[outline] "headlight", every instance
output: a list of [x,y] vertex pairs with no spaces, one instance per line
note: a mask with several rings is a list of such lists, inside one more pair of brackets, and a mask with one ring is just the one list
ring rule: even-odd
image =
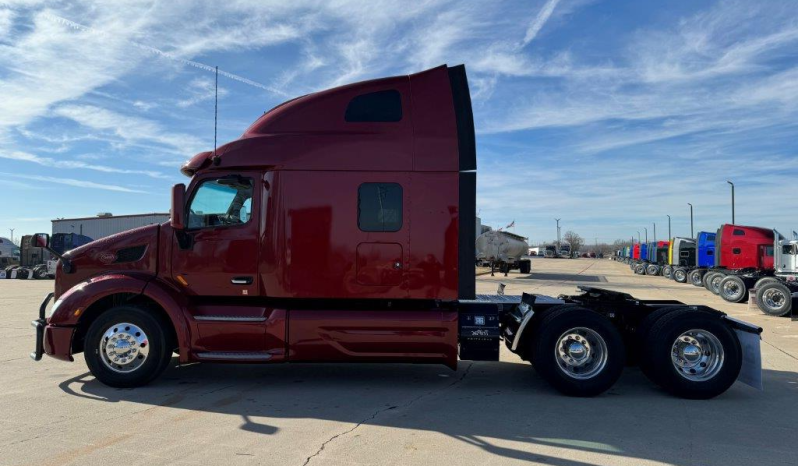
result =
[[46,319],[50,319],[52,315],[56,312],[57,308],[61,305],[63,299],[59,299],[55,301],[50,308],[46,313]]

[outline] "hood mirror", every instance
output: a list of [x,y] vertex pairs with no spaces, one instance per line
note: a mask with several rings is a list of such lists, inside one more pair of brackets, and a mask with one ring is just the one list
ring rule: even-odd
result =
[[186,188],[184,184],[175,184],[172,189],[171,210],[171,216],[170,223],[173,229],[177,231],[183,230],[186,228],[185,215],[185,192]]
[[32,242],[32,246],[43,248],[48,248],[50,244],[50,238],[48,234],[42,233],[37,233],[33,235]]

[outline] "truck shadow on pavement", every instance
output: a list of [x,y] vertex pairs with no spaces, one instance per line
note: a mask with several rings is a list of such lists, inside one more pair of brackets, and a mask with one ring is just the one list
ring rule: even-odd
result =
[[[325,461],[319,455],[334,454],[336,444],[365,425],[443,434],[502,458],[566,466],[589,466],[585,459],[601,455],[604,462],[627,462],[626,457],[681,465],[742,464],[793,464],[798,449],[790,439],[794,434],[793,420],[798,416],[798,373],[764,371],[765,393],[737,383],[725,394],[711,401],[692,401],[673,398],[648,381],[636,368],[628,368],[616,387],[596,398],[569,398],[558,394],[540,379],[529,365],[511,362],[483,363],[462,362],[457,372],[438,366],[399,364],[191,365],[170,367],[159,379],[144,388],[116,389],[105,386],[86,373],[60,383],[60,388],[69,395],[103,403],[129,402],[153,408],[168,407],[172,409],[162,414],[180,430],[179,422],[208,413],[240,416],[243,431],[273,436],[292,435],[291,431],[281,432],[281,419],[337,421],[343,423],[313,441],[313,447],[297,445],[307,456],[305,464]],[[393,433],[396,442],[411,441],[413,436]],[[374,448],[385,443],[376,442],[363,448]],[[185,411],[175,416],[174,409]]]

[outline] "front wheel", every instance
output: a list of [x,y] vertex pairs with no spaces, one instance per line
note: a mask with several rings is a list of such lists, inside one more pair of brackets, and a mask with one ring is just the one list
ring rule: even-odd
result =
[[765,314],[778,317],[785,316],[791,312],[791,293],[789,288],[781,282],[775,281],[770,281],[761,286],[757,291],[757,302],[758,306]]
[[694,270],[689,273],[689,282],[695,286],[699,287],[703,286],[703,281],[702,283],[703,275],[704,275],[703,271],[699,269],[700,270]]
[[686,283],[687,281],[687,272],[683,269],[677,269],[672,272],[674,273],[673,274],[674,280],[680,283]]
[[145,385],[157,377],[167,366],[172,356],[172,346],[165,330],[168,324],[147,308],[131,305],[121,305],[102,313],[90,326],[86,334],[84,356],[88,367],[94,376],[103,383],[109,386],[119,388],[131,388]]
[[727,276],[720,281],[719,288],[719,295],[726,301],[734,303],[739,303],[745,298],[747,291],[744,281],[740,277],[734,276]]
[[736,334],[716,316],[692,310],[678,310],[665,315],[656,321],[648,333],[646,350],[650,352],[650,379],[671,393],[680,397],[692,399],[710,399],[723,393],[737,380],[742,364],[742,350]]
[[533,334],[531,342],[531,360],[538,373],[557,390],[569,396],[589,397],[599,395],[613,386],[620,376],[625,362],[625,351],[621,335],[611,322],[599,314],[584,308],[568,307],[552,311],[545,315]]
[[643,275],[645,274],[645,264],[638,264],[637,266],[636,264],[634,271],[636,274]]
[[659,275],[659,266],[655,264],[650,264],[646,269],[646,274],[649,275]]
[[662,275],[667,278],[671,278],[672,272],[672,266],[668,265],[667,265],[663,267],[662,271]]

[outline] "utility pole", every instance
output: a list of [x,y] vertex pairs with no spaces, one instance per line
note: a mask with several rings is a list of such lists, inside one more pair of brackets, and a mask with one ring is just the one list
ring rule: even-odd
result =
[[560,228],[559,223],[561,219],[560,218],[556,218],[555,220],[557,224],[557,249],[555,253],[556,256],[559,256],[561,248],[560,239]]
[[648,242],[647,231],[647,227],[644,227],[645,235],[645,241],[646,239],[645,243],[647,244]]
[[10,237],[12,244],[14,244],[14,230],[16,229],[10,228],[11,238]]
[[656,234],[656,224],[654,221],[653,226],[653,240],[656,244],[657,239]]
[[672,239],[671,232],[671,216],[666,214],[666,215],[668,218],[668,236],[667,240],[669,241]]
[[731,185],[731,197],[732,217],[732,224],[735,224],[735,192],[734,194],[735,188],[734,183],[731,183],[733,182],[727,180],[727,184]]
[[691,234],[691,238],[694,238],[693,223],[693,205],[690,203],[687,204],[690,206],[690,216]]
[[637,231],[638,237],[638,244],[641,243],[640,235],[640,231]]

